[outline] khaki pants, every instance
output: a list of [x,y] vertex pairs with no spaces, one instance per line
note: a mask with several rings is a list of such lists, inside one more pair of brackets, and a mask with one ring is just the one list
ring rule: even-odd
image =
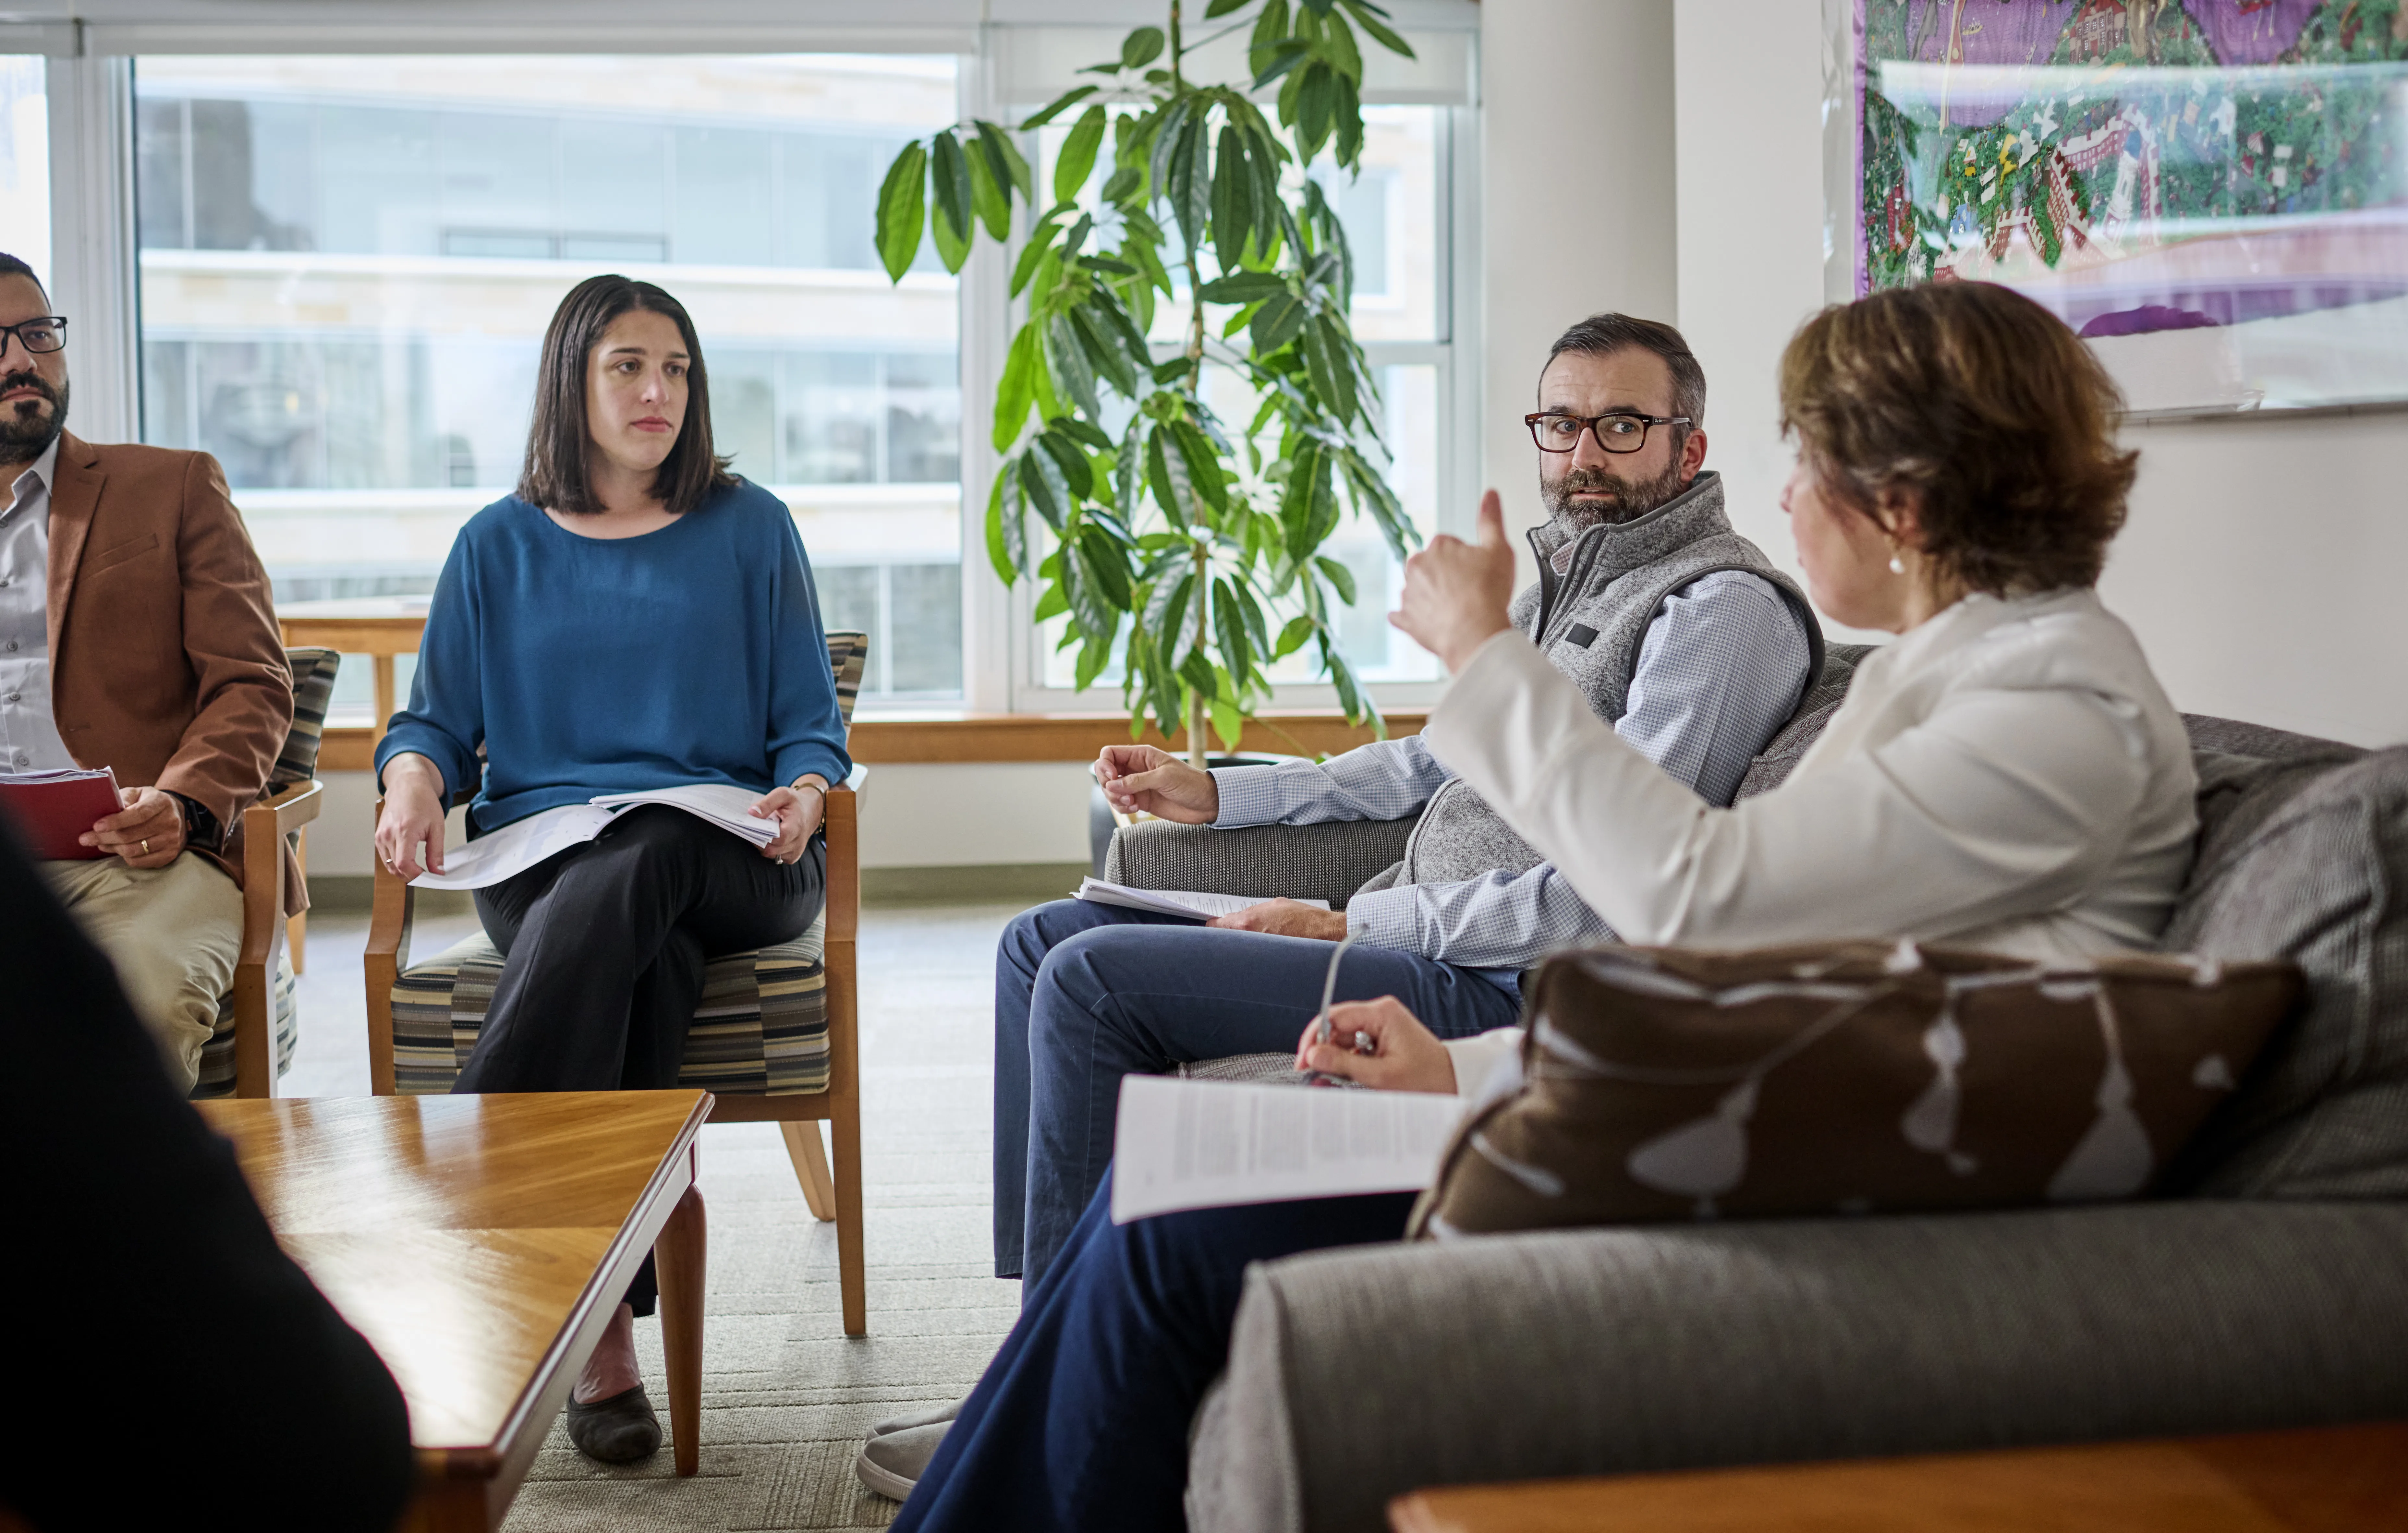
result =
[[161,869],[135,870],[114,856],[86,861],[51,861],[42,865],[51,887],[86,933],[109,957],[136,1013],[159,1043],[178,1089],[189,1092],[196,1082],[202,1050],[214,1032],[222,998],[231,991],[241,942],[243,921],[242,893],[222,870],[189,851]]

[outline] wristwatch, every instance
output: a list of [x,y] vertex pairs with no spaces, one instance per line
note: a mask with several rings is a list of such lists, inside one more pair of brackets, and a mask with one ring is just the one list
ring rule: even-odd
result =
[[185,839],[188,847],[211,852],[222,851],[223,833],[214,814],[194,799],[170,790],[164,790],[178,804],[185,828]]

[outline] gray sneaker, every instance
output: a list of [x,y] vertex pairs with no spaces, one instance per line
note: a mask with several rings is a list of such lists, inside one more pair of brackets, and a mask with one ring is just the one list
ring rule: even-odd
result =
[[939,1421],[867,1438],[856,1454],[856,1474],[865,1486],[875,1493],[899,1501],[907,1498],[937,1452],[952,1422]]
[[956,1417],[963,1402],[958,1399],[911,1413],[896,1415],[876,1423],[869,1428],[868,1437],[873,1439],[911,1428],[953,1421]]

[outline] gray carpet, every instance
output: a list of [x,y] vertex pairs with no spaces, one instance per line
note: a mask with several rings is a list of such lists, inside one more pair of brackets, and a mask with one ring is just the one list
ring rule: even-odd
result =
[[[704,1130],[700,1171],[709,1211],[709,1298],[699,1475],[677,1480],[667,1449],[645,1464],[616,1470],[582,1458],[556,1426],[506,1523],[510,1533],[570,1529],[850,1529],[885,1526],[897,1506],[862,1489],[851,1471],[854,1445],[873,1420],[965,1394],[1018,1313],[1018,1284],[988,1277],[992,966],[996,937],[1016,906],[867,908],[861,947],[868,1336],[848,1340],[841,1331],[834,1226],[814,1222],[803,1201],[775,1125],[733,1125]],[[280,1089],[285,1096],[364,1093],[366,1058],[341,1040],[361,1038],[358,953],[366,923],[337,918],[312,922],[309,972],[303,978],[303,1053]],[[658,1325],[641,1321],[637,1333],[648,1381],[665,1411]],[[468,930],[424,923],[415,940],[428,953]]]

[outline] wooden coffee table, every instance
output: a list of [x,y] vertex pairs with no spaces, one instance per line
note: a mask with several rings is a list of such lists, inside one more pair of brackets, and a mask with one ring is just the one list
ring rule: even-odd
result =
[[2186,1439],[1436,1489],[1399,1497],[1389,1508],[1394,1533],[1581,1533],[1643,1529],[1653,1533],[2335,1533],[2408,1526],[2408,1424],[2378,1424]]
[[703,1202],[694,1183],[695,1139],[714,1099],[699,1090],[337,1099],[221,1099],[196,1104],[212,1126],[234,1141],[243,1170],[282,1247],[381,1356],[407,1397],[421,1482],[404,1529],[435,1530],[496,1528],[644,1254],[656,1247],[675,1469],[683,1476],[696,1471],[706,1239]]

